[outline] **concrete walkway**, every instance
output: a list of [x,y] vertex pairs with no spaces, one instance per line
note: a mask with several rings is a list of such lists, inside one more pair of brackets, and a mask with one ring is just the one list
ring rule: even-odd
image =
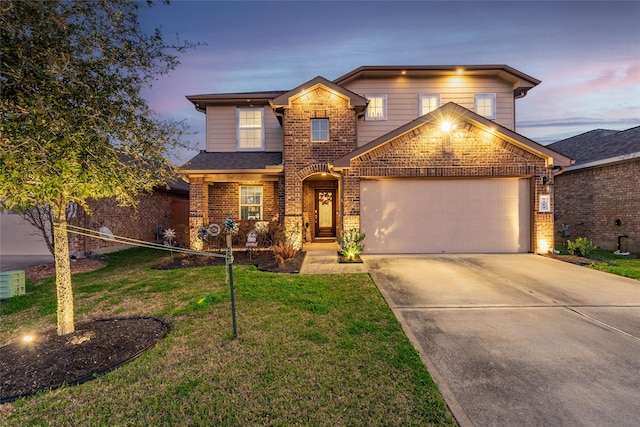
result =
[[360,273],[368,273],[365,263],[339,263],[337,253],[339,248],[336,242],[322,243],[315,243],[305,243],[302,249],[306,254],[303,264],[300,270],[300,274],[337,274]]

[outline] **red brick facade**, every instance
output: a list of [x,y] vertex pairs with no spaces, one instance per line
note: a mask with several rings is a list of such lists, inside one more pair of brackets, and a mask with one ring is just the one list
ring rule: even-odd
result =
[[[347,154],[355,149],[357,144],[356,133],[357,125],[355,111],[349,107],[348,100],[323,87],[319,87],[302,96],[294,99],[284,111],[283,125],[284,129],[285,199],[285,229],[296,230],[297,238],[296,243],[301,243],[304,226],[307,222],[312,223],[312,210],[305,210],[303,203],[304,180],[318,174],[329,174],[328,165],[337,158]],[[311,118],[323,118],[329,120],[329,140],[325,142],[311,142]],[[336,188],[337,181],[330,188]]]
[[[556,177],[554,189],[556,202],[555,212],[556,216],[556,236],[561,237],[562,224],[569,226],[570,236],[562,238],[563,243],[581,236],[592,240],[594,244],[604,249],[613,251],[617,250],[618,236],[626,235],[629,237],[621,239],[621,251],[640,252],[640,180],[640,158],[614,164],[568,171]],[[621,226],[615,225],[619,218]]]
[[[89,200],[88,204],[91,211],[90,215],[80,208],[75,212],[75,217],[70,219],[69,224],[97,231],[102,226],[106,226],[115,235],[143,241],[156,242],[156,229],[159,225],[163,229],[173,228],[178,234],[178,243],[184,245],[188,243],[186,223],[176,223],[174,216],[175,209],[180,209],[180,202],[186,202],[189,196],[185,194],[172,193],[163,191],[157,191],[151,194],[140,195],[137,207],[119,207],[114,198],[107,198],[96,200]],[[104,251],[111,247],[119,247],[123,244],[74,234],[69,234],[70,254],[84,254],[88,252]],[[185,211],[183,218],[187,217]]]
[[545,160],[502,139],[494,134],[466,123],[459,125],[457,129],[449,133],[443,131],[434,124],[425,124],[353,160],[344,180],[344,201],[345,223],[352,227],[359,227],[360,203],[360,190],[359,177],[423,177],[427,178],[482,177],[531,177],[534,186],[532,243],[534,251],[545,251],[539,246],[553,245],[553,209],[547,213],[537,212],[539,196],[543,190],[540,180],[533,177],[548,176],[549,172],[545,165]]

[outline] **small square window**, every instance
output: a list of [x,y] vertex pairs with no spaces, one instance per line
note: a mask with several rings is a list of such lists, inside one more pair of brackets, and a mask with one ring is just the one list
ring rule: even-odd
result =
[[493,93],[484,93],[482,94],[476,94],[474,108],[476,113],[489,119],[496,119],[496,95]]
[[311,119],[311,141],[316,142],[325,142],[329,140],[329,119]]
[[365,120],[387,120],[386,105],[386,95],[364,95],[369,101],[366,113]]
[[440,96],[436,94],[420,94],[419,97],[419,116],[426,114],[440,107]]

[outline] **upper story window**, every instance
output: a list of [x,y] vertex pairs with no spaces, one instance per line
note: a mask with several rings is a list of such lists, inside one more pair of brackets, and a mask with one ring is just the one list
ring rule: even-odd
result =
[[264,150],[264,110],[261,108],[237,108],[237,146],[238,150]]
[[420,94],[419,97],[419,116],[426,114],[440,107],[440,96],[436,94]]
[[370,95],[364,95],[369,101],[366,114],[365,120],[386,120],[387,116],[386,95],[380,94],[374,94]]
[[325,142],[329,140],[329,119],[311,119],[311,142]]
[[496,93],[482,93],[480,94],[475,94],[474,109],[476,113],[489,119],[496,119]]
[[240,186],[240,220],[262,220],[262,202],[263,186]]

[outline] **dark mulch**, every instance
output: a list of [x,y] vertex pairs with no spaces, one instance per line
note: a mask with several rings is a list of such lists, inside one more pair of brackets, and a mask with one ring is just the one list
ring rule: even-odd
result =
[[543,255],[548,257],[566,262],[583,266],[585,265],[598,264],[602,264],[602,261],[595,260],[588,258],[578,256],[570,255],[562,255],[551,253]]
[[[259,270],[264,271],[282,273],[299,273],[301,267],[305,258],[306,252],[298,251],[294,258],[285,261],[284,265],[279,265],[274,256],[272,251],[257,250],[255,251],[233,251],[233,265],[255,265]],[[219,257],[192,255],[175,255],[172,257],[166,257],[154,268],[163,269],[172,269],[192,267],[213,266],[225,265],[225,258]]]
[[168,333],[169,327],[166,322],[152,318],[133,318],[129,319],[107,319],[78,324],[74,333],[58,337],[55,329],[35,336],[32,342],[19,341],[0,347],[0,403],[10,402],[21,396],[26,396],[41,390],[56,388],[64,384],[73,385],[90,380],[131,360],[153,345]]

